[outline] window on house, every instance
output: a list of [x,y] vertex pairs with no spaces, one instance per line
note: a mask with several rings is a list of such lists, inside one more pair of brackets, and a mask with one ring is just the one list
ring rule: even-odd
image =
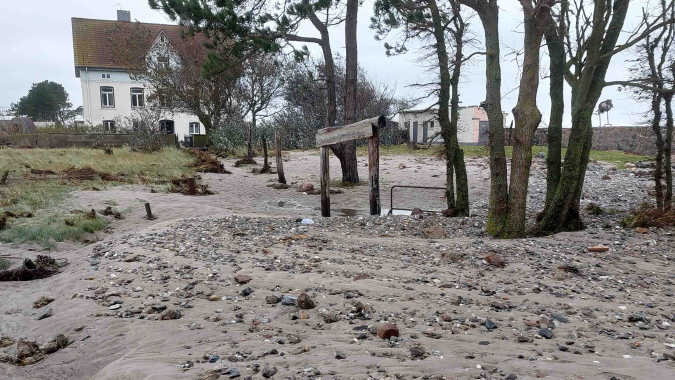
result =
[[105,74],[100,74],[103,76],[101,77],[105,79],[106,75]]
[[158,97],[159,104],[161,108],[171,108],[172,104],[172,100],[171,97],[163,93],[159,93],[157,97]]
[[104,132],[113,133],[117,132],[116,131],[115,122],[112,120],[104,120],[103,123],[103,128]]
[[112,87],[101,87],[100,92],[101,90],[101,106],[103,107],[107,107],[111,108],[115,106],[114,97],[114,88]]
[[169,58],[165,56],[161,56],[157,58],[157,60],[159,68],[169,69]]
[[189,132],[192,136],[194,134],[199,135],[200,133],[200,123],[196,122],[191,122],[189,125]]
[[170,120],[161,120],[160,123],[160,131],[163,133],[169,134],[173,134],[174,132],[174,121]]
[[132,88],[131,91],[131,103],[132,107],[143,107],[144,105],[144,92],[143,88]]

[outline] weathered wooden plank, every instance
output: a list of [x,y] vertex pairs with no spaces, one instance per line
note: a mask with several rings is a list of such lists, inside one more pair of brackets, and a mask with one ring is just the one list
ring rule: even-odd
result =
[[281,131],[277,130],[275,132],[275,148],[276,164],[278,176],[278,182],[281,183],[286,184],[286,181],[283,166],[281,146]]
[[385,118],[381,116],[364,120],[345,126],[324,128],[317,131],[316,138],[316,146],[323,146],[335,144],[340,142],[363,138],[370,138],[373,134],[373,130],[386,126],[386,122]]
[[320,146],[320,161],[321,171],[320,175],[321,193],[321,212],[323,217],[330,217],[330,184],[329,161],[329,154],[330,150],[328,146]]
[[380,193],[379,182],[379,131],[375,128],[373,128],[373,136],[368,139],[368,157],[369,161],[368,165],[369,171],[369,177],[368,181],[369,187],[369,193],[370,215],[380,215],[381,213]]

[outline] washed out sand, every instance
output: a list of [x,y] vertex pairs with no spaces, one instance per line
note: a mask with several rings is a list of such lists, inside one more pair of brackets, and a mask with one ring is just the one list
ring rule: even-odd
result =
[[[151,192],[149,188],[122,188],[109,191],[75,193],[70,201],[85,208],[105,209],[105,201],[114,199],[126,219],[112,222],[110,231],[97,235],[100,241],[91,245],[61,244],[49,255],[70,262],[58,275],[37,281],[0,284],[0,335],[44,343],[54,334],[64,334],[71,343],[34,365],[22,366],[0,363],[0,379],[187,379],[216,378],[331,379],[335,378],[506,379],[668,379],[675,373],[674,304],[675,279],[672,230],[653,230],[643,233],[617,227],[630,208],[649,195],[650,181],[628,170],[616,170],[605,164],[593,165],[587,176],[583,205],[593,201],[613,213],[602,216],[583,215],[588,227],[584,232],[508,241],[490,239],[484,232],[490,173],[485,159],[468,159],[472,217],[451,219],[427,215],[422,220],[406,216],[368,217],[367,185],[341,189],[344,193],[331,195],[335,218],[319,218],[319,196],[265,186],[276,177],[249,173],[250,167],[233,168],[231,159],[224,164],[233,174],[203,174],[203,180],[216,195],[195,197]],[[382,157],[382,208],[388,208],[391,185],[444,186],[444,165],[436,159],[407,156]],[[318,155],[294,152],[284,164],[288,183],[318,183]],[[402,190],[394,195],[398,207],[443,208],[443,191]],[[540,210],[545,194],[545,163],[535,159],[529,192],[530,220]],[[13,257],[35,257],[41,248],[2,246],[0,251]],[[51,317],[35,320],[44,308],[33,308],[33,302],[42,296],[54,298]],[[384,340],[376,334],[385,321],[397,325],[400,336]],[[301,310],[293,300],[305,292],[316,306]],[[157,220],[143,220],[145,201],[150,202]],[[331,177],[339,179],[339,162],[331,159]],[[367,179],[366,158],[359,158],[360,176]],[[588,252],[588,246],[608,246],[607,252]],[[301,224],[301,218],[311,218],[315,224]]]

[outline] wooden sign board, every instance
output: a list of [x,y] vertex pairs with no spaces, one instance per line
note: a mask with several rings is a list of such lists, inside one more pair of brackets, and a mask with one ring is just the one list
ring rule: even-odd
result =
[[319,147],[335,144],[341,142],[364,138],[369,138],[373,136],[373,128],[378,128],[378,118],[376,117],[345,126],[325,128],[318,130],[316,136],[316,145]]

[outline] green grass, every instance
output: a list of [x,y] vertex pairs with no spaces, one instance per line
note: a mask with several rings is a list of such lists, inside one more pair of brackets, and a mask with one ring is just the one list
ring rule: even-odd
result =
[[3,258],[0,258],[0,270],[5,270],[9,268],[9,261]]
[[[630,154],[619,151],[600,151],[592,150],[590,154],[591,159],[615,164],[618,168],[622,168],[627,161],[633,163],[638,161],[651,159],[653,157]],[[435,156],[438,154],[440,147],[435,145],[428,149],[419,149],[411,151],[404,143],[403,145],[385,146],[380,146],[380,154],[384,156],[387,155],[396,155],[409,154],[419,156]],[[468,145],[461,145],[464,151],[465,157],[479,157],[488,156],[489,152],[488,148],[484,146]],[[532,148],[533,156],[540,152],[547,153],[549,147],[543,146],[536,146]],[[360,156],[367,156],[367,147],[359,147],[356,153]],[[510,158],[514,148],[508,145],[505,149],[506,156]],[[563,159],[567,149],[563,147],[562,152]]]
[[333,188],[353,188],[359,186],[367,186],[369,181],[365,180],[367,181],[360,180],[359,183],[342,183],[342,179],[332,179],[330,183],[330,187]]
[[[0,213],[9,212],[19,215],[27,213],[33,214],[32,218],[21,217],[8,219],[8,228],[0,233],[0,241],[16,243],[35,242],[48,246],[53,246],[55,242],[70,240],[81,240],[85,235],[105,228],[108,222],[103,216],[91,219],[80,216],[74,216],[70,213],[75,206],[69,206],[66,201],[69,193],[76,190],[101,189],[123,183],[130,184],[142,183],[149,184],[161,183],[195,171],[188,166],[194,161],[193,156],[174,148],[169,148],[153,153],[134,152],[126,148],[116,148],[113,155],[105,155],[101,149],[74,148],[70,149],[0,149],[0,177],[5,170],[11,170],[6,185],[0,187]],[[71,167],[79,169],[88,166],[101,173],[112,174],[117,178],[113,181],[103,181],[97,176],[91,180],[79,180],[69,179],[61,172]],[[31,174],[31,169],[51,170],[57,174],[44,176]],[[102,202],[107,205],[118,205],[114,199]],[[71,227],[65,224],[66,218],[74,223]]]

